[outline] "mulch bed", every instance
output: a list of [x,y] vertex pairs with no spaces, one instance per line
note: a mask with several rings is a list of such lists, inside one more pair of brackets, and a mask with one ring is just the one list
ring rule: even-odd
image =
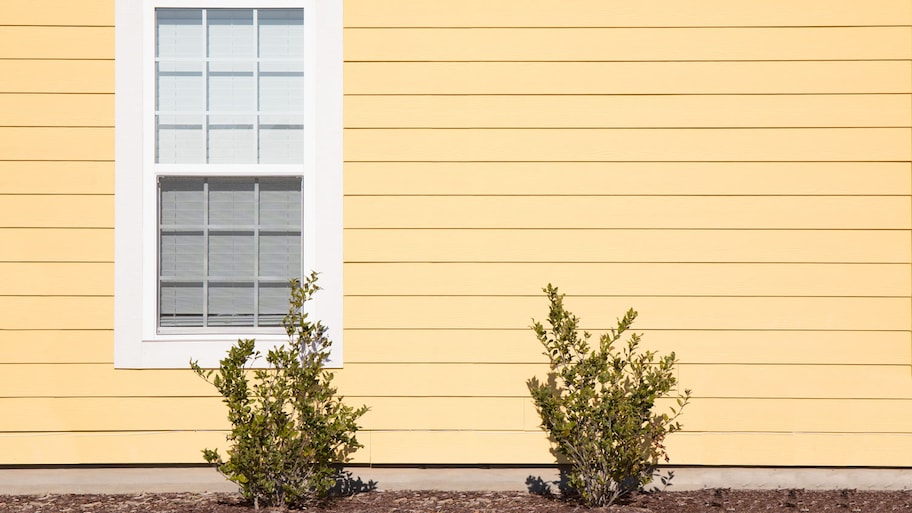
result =
[[[337,499],[326,506],[306,510],[318,513],[567,513],[573,512],[626,513],[693,513],[824,512],[859,513],[912,512],[912,491],[872,491],[838,490],[831,491],[775,490],[756,491],[717,489],[696,491],[640,493],[623,505],[601,510],[589,509],[568,501],[520,492],[372,491]],[[249,513],[254,511],[252,505],[244,504],[238,495],[221,493],[203,494],[175,494],[0,496],[0,513],[68,513],[73,512],[168,513]]]

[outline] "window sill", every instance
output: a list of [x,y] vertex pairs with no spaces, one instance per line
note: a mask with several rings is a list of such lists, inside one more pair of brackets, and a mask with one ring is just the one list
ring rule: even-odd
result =
[[[274,334],[238,335],[217,334],[219,335],[163,335],[132,345],[131,351],[119,351],[115,353],[115,368],[122,369],[188,369],[190,360],[196,360],[202,368],[218,368],[220,360],[226,356],[228,351],[239,338],[254,338],[256,342],[256,350],[264,355],[271,349],[288,342],[287,336]],[[335,349],[325,364],[326,368],[341,368],[342,357]],[[265,360],[260,357],[252,367],[259,368],[265,367]]]

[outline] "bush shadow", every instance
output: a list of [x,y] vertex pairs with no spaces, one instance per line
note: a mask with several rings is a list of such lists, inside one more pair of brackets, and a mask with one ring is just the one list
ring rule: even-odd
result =
[[[525,484],[529,493],[544,497],[570,501],[580,500],[580,493],[569,485],[569,467],[562,465],[559,469],[559,479],[551,481],[545,480],[542,476],[528,475]],[[647,485],[637,491],[648,493],[665,492],[673,485],[674,474],[673,470],[662,471],[656,468],[653,472],[653,480]]]
[[644,491],[651,492],[661,492],[666,491],[673,485],[674,471],[668,470],[664,473],[660,470],[656,469],[653,473],[653,481],[646,487],[644,487]]
[[558,498],[564,500],[570,500],[579,497],[577,493],[569,484],[569,479],[568,468],[562,466],[558,468],[559,475],[557,480],[546,480],[541,476],[530,475],[526,477],[525,483],[530,494],[551,498]]
[[339,470],[335,476],[335,483],[328,493],[332,497],[346,497],[369,492],[376,491],[378,487],[378,482],[373,480],[363,481],[361,477],[355,477],[351,471],[345,470]]

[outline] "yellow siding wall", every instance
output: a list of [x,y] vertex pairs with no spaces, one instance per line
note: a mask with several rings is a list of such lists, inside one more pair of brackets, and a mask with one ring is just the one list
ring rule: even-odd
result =
[[680,355],[679,380],[698,396],[682,419],[686,430],[669,441],[673,464],[774,465],[905,465],[912,445],[911,232],[912,222],[912,5],[904,1],[726,1],[484,0],[347,0],[346,5],[345,192],[346,367],[340,382],[347,395],[374,407],[367,417],[372,461],[404,463],[538,463],[551,461],[524,380],[545,370],[540,349],[527,325],[547,315],[541,289],[550,280],[570,295],[569,304],[591,330],[605,329],[630,305],[640,311],[639,325],[649,346]]
[[[669,446],[673,463],[739,465],[907,465],[912,446],[912,100],[912,5],[906,0],[748,0],[659,0],[632,2],[597,0],[345,0],[345,368],[336,374],[340,391],[353,402],[369,404],[358,463],[553,463],[524,381],[547,370],[528,324],[547,313],[540,288],[550,280],[571,295],[569,305],[592,331],[605,328],[628,306],[636,307],[646,344],[680,356],[679,379],[697,395]],[[113,0],[3,0],[0,10],[0,403],[0,464],[200,462],[199,448],[223,444],[226,421],[213,390],[187,371],[113,369]]]

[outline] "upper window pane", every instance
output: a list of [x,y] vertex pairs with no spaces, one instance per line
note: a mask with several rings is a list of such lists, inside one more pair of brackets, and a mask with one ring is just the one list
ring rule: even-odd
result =
[[210,9],[206,11],[208,20],[207,26],[208,56],[211,60],[223,59],[234,61],[245,59],[253,59],[256,55],[256,35],[254,29],[254,11],[246,9]]
[[204,55],[202,21],[202,9],[158,9],[156,12],[157,16],[156,33],[156,57],[164,59],[193,59],[200,62]]
[[298,164],[304,162],[305,59],[304,9],[156,9],[155,116],[155,162],[160,163],[198,164]]
[[305,39],[303,9],[270,9],[259,11],[258,25],[259,35],[259,56],[264,59],[286,59],[292,61],[302,61],[304,56],[304,43]]

